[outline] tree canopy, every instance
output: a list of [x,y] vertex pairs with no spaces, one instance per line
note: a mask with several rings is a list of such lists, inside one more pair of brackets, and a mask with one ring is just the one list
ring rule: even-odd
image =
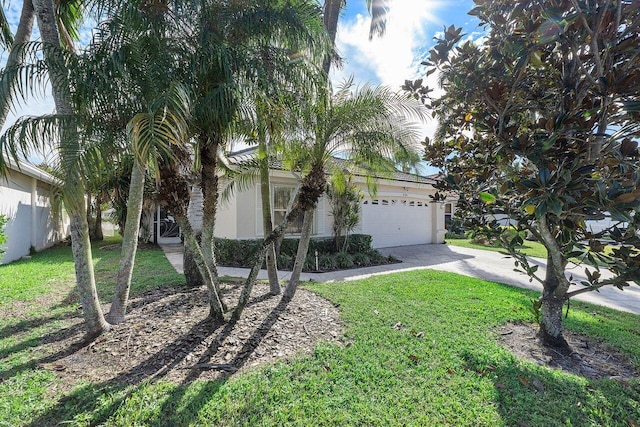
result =
[[[492,236],[500,236],[499,218],[507,218],[520,230],[527,230],[546,247],[548,254],[546,277],[538,277],[537,270],[516,248],[523,242],[520,236],[502,240],[502,245],[517,259],[515,264],[544,285],[541,301],[541,336],[547,344],[564,345],[561,323],[562,307],[572,296],[608,285],[623,288],[633,282],[640,285],[640,214],[640,181],[638,145],[640,126],[640,5],[637,1],[519,0],[475,0],[476,6],[470,14],[478,17],[487,30],[482,42],[462,41],[461,29],[448,27],[424,63],[429,67],[427,74],[438,73],[444,96],[434,99],[422,81],[406,82],[404,87],[431,107],[440,124],[434,139],[425,143],[425,158],[445,171],[442,190],[456,190],[460,197],[459,212],[470,218],[469,224]],[[588,280],[576,284],[565,270],[569,262],[585,264]],[[592,231],[586,221],[609,218],[612,225],[600,231]],[[603,265],[614,273],[611,277],[600,272]]]

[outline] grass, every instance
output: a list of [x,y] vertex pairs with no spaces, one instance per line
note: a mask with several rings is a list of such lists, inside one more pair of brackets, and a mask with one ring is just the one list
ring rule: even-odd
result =
[[[500,246],[485,245],[483,244],[475,243],[470,239],[447,238],[445,243],[455,246],[501,252],[506,252],[506,250]],[[546,259],[547,255],[546,249],[542,244],[538,242],[525,240],[523,245],[520,249],[526,256]]]
[[[22,342],[12,342],[6,328],[25,319],[2,319],[0,338],[0,425],[160,425],[238,425],[261,426],[284,425],[455,425],[484,426],[517,425],[542,426],[622,426],[640,422],[640,383],[635,379],[627,385],[610,380],[593,381],[519,360],[498,344],[494,328],[509,321],[531,321],[528,307],[532,292],[444,272],[416,271],[344,283],[308,285],[310,289],[323,295],[338,305],[347,328],[345,347],[320,342],[313,354],[255,369],[225,381],[197,381],[188,385],[147,381],[131,386],[116,383],[80,384],[62,397],[45,391],[59,385],[53,373],[34,368],[11,370],[38,356],[30,353],[33,343],[57,327],[55,322],[34,326],[31,338],[21,336]],[[640,327],[639,316],[574,302],[565,327],[602,340],[619,349],[640,369]],[[5,305],[26,297],[25,292],[14,292],[15,283],[5,278],[26,266],[21,263],[0,267],[0,291]],[[158,272],[168,264],[159,257],[135,273],[139,288],[162,285]],[[100,257],[95,268],[104,279],[113,276],[117,255],[98,253]],[[70,255],[62,250],[57,255],[39,254],[27,263],[46,257],[54,264],[65,261]],[[53,273],[56,289],[70,287],[61,270]],[[48,263],[43,263],[40,272],[31,273],[49,280]],[[528,386],[535,378],[543,383],[544,392]],[[142,250],[138,259],[156,256]],[[31,322],[41,318],[42,313],[31,317]],[[102,286],[101,295],[109,293]]]

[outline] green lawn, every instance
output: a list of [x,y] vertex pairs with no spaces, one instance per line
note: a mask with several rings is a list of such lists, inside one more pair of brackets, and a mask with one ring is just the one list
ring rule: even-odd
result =
[[[455,246],[501,252],[507,252],[504,248],[497,246],[486,245],[475,243],[473,243],[471,239],[467,239],[447,238],[445,243]],[[526,256],[546,259],[547,255],[546,249],[542,244],[538,242],[525,240],[523,245],[520,249]]]
[[[133,386],[115,383],[81,384],[65,394],[45,392],[59,386],[54,374],[28,365],[38,355],[32,353],[33,346],[49,332],[54,331],[75,307],[69,306],[44,313],[34,305],[27,314],[0,320],[0,426],[41,425],[155,425],[159,426],[216,425],[278,426],[283,425],[367,425],[569,426],[633,426],[640,421],[640,384],[637,379],[625,384],[609,380],[594,381],[552,370],[516,358],[499,344],[494,329],[508,321],[530,321],[529,306],[532,292],[444,272],[416,271],[344,283],[308,285],[308,289],[320,293],[338,305],[346,325],[347,347],[320,343],[313,354],[256,369],[224,381],[199,381],[184,385],[147,380]],[[43,300],[30,297],[29,289],[43,297],[49,292],[69,292],[73,272],[68,247],[36,255],[32,260],[0,267],[1,305]],[[640,369],[640,327],[639,316],[574,302],[566,322],[567,328],[602,340],[619,349]],[[137,289],[182,283],[157,250],[140,251],[136,272]],[[96,269],[102,279],[112,277],[117,266],[117,252],[97,251]],[[24,273],[32,289],[6,277],[21,278]],[[528,386],[535,378],[543,383],[544,391]],[[11,335],[18,330],[31,330],[16,340]],[[102,286],[101,295],[107,295],[106,286]]]

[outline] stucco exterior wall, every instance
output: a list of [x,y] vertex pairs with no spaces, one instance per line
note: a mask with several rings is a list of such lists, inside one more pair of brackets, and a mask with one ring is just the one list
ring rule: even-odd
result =
[[53,215],[51,204],[51,186],[39,179],[9,168],[6,178],[0,178],[0,212],[10,218],[4,229],[8,239],[5,245],[6,251],[0,263],[8,263],[28,254],[32,246],[38,251],[51,246],[66,237],[69,231],[68,219],[64,213]]

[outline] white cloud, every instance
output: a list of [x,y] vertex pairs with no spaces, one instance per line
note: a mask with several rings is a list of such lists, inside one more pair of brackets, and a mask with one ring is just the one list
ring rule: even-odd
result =
[[[427,37],[427,27],[431,24],[443,25],[433,12],[447,4],[443,2],[431,0],[393,0],[390,4],[390,10],[385,36],[369,39],[370,16],[358,14],[354,20],[340,22],[337,37],[337,46],[339,54],[346,60],[343,69],[332,71],[332,80],[335,84],[353,75],[356,83],[372,82],[387,85],[399,90],[406,79],[413,80],[424,76],[427,69],[419,64],[427,58],[427,47],[432,46],[432,39]],[[437,125],[435,120],[431,119],[424,123],[423,136],[431,137],[434,133]],[[432,87],[436,87],[436,75],[432,74],[425,83]]]
[[339,80],[342,76],[355,75],[362,81],[370,80],[395,87],[399,87],[406,79],[415,78],[418,74],[418,66],[424,56],[419,51],[431,42],[426,39],[426,25],[441,22],[433,13],[444,3],[431,0],[395,0],[390,3],[390,12],[387,23],[386,35],[369,40],[370,16],[357,15],[355,20],[340,23],[338,30],[337,45],[339,51],[346,60],[345,68],[334,73],[333,81]]

